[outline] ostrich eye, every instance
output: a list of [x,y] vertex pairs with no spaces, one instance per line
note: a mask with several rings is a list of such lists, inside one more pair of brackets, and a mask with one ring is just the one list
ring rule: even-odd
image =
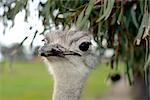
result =
[[83,42],[79,45],[79,49],[82,51],[86,51],[90,48],[88,47],[92,44],[89,42]]

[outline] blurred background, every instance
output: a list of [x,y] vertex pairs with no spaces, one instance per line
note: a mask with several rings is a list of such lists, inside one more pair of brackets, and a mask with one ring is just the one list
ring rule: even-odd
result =
[[47,67],[43,63],[37,52],[38,48],[43,44],[44,35],[51,31],[56,30],[60,30],[67,29],[74,25],[76,25],[78,29],[83,30],[92,30],[94,36],[97,43],[98,43],[101,57],[97,66],[92,72],[85,85],[81,98],[81,100],[131,100],[135,97],[135,100],[150,100],[146,98],[150,96],[149,84],[150,80],[149,70],[150,62],[150,0],[0,0],[0,100],[49,100],[52,95],[53,85],[53,81],[52,77],[48,72]]

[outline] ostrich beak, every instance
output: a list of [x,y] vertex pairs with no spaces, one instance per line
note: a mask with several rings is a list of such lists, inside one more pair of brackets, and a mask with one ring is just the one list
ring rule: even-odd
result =
[[80,54],[72,51],[69,51],[62,47],[63,46],[57,46],[59,45],[56,46],[52,45],[54,46],[45,45],[41,47],[38,51],[40,56],[48,57],[52,56],[56,56],[63,57],[66,55],[71,55],[82,56]]

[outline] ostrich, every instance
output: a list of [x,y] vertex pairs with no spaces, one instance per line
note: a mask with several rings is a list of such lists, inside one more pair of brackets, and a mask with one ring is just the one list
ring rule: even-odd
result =
[[85,82],[89,74],[94,67],[97,61],[97,58],[98,52],[96,43],[93,38],[92,34],[89,33],[91,32],[85,31],[69,30],[65,30],[63,31],[56,31],[52,33],[47,34],[45,37],[45,45],[40,48],[39,51],[39,55],[42,56],[43,56],[44,60],[48,66],[52,75],[54,79],[54,87],[52,100],[79,100]]

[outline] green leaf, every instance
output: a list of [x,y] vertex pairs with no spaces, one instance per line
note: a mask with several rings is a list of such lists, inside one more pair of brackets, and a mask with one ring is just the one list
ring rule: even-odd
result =
[[128,64],[128,62],[126,62],[126,72],[129,83],[129,85],[132,85],[133,83],[131,76],[131,73],[130,68]]
[[52,10],[52,5],[55,6],[55,3],[50,0],[47,0],[47,1],[44,7],[42,13],[41,11],[41,15],[45,18],[45,23],[43,24],[49,25],[49,21],[50,17],[54,22],[54,17],[52,13],[54,12],[51,11],[50,13],[50,7]]
[[143,15],[144,12],[144,8],[145,4],[144,6],[144,0],[139,0],[140,4],[140,10]]
[[11,9],[10,6],[8,12],[6,12],[7,18],[13,21],[15,17],[17,14],[18,12],[19,14],[19,10],[20,12],[23,8],[23,7],[27,5],[27,1],[29,0],[24,0],[24,2],[20,1],[16,1],[16,3],[14,4],[16,4],[14,8]]
[[146,71],[149,65],[150,67],[150,53],[148,57],[148,58],[144,66],[144,68]]
[[[106,20],[107,20],[107,19],[109,16],[113,8],[115,0],[110,0],[106,3],[108,3],[107,6],[106,10],[103,11],[105,11],[103,15],[101,17],[100,15],[100,19],[99,17],[96,22],[98,22],[102,20],[102,19]],[[104,18],[105,18],[106,19],[104,19]]]
[[104,2],[103,13],[106,11],[107,5],[108,0],[104,0]]
[[104,20],[108,20],[107,19],[109,16],[113,8],[115,0],[110,0],[109,2],[111,3],[108,3],[108,14],[106,15]]
[[145,27],[148,20],[148,14],[146,12],[143,16],[142,21],[140,27],[138,31],[138,33],[135,39],[137,45],[139,45],[143,35],[144,30],[144,26]]
[[132,85],[133,83],[132,70],[134,62],[134,48],[132,47],[128,47],[129,50],[127,54],[126,68],[126,73],[128,78],[129,84]]
[[85,30],[89,29],[90,27],[90,21],[88,20],[86,20],[85,24],[82,29]]
[[[90,0],[89,4],[88,5],[87,9],[85,10],[85,16],[83,17],[84,12],[82,11],[81,15],[81,14],[77,24],[77,26],[79,29],[83,29],[84,25],[85,25],[85,23],[87,23],[89,17],[94,5],[94,4],[93,0]],[[81,18],[83,19],[81,20]],[[83,17],[83,18],[82,17]],[[80,22],[79,22],[80,21]]]
[[72,12],[65,12],[64,14],[63,12],[63,17],[66,18],[71,15],[72,15]]
[[132,9],[131,10],[131,15],[133,23],[138,30],[138,28],[139,26],[136,18],[135,7],[138,5],[133,5]]
[[93,8],[94,4],[93,0],[90,0],[89,4],[86,10],[85,15],[86,16],[88,17],[90,14]]
[[84,8],[78,17],[76,24],[78,28],[80,26],[80,22],[81,23],[84,16],[85,9]]
[[123,9],[122,7],[118,18],[117,23],[120,23],[123,17]]

